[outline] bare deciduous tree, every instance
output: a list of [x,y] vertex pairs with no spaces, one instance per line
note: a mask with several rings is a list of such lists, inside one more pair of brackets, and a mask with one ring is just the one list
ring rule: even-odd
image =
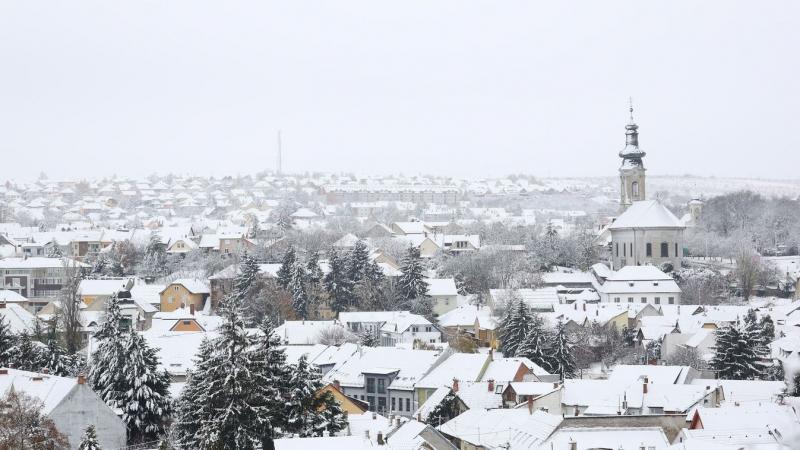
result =
[[63,259],[64,278],[59,298],[60,306],[57,310],[56,322],[63,332],[65,346],[69,355],[76,353],[81,344],[80,325],[80,307],[82,303],[79,293],[79,288],[82,277],[82,271],[73,260]]

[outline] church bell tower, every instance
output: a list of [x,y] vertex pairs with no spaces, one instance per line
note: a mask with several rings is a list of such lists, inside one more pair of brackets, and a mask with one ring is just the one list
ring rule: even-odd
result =
[[624,149],[618,153],[622,159],[622,163],[619,170],[620,174],[620,211],[624,212],[633,202],[645,199],[645,169],[643,163],[643,158],[646,154],[644,151],[640,150],[638,142],[638,125],[634,122],[632,101],[629,107],[630,119],[626,127],[626,144]]

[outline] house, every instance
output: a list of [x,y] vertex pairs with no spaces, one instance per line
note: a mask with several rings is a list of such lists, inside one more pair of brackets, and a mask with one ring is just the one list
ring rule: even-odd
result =
[[28,299],[28,306],[31,311],[37,312],[60,295],[62,287],[69,270],[85,271],[91,267],[87,264],[68,258],[50,258],[42,257],[20,258],[10,258],[0,259],[0,289],[11,290]]
[[382,346],[393,346],[399,343],[412,343],[419,341],[428,344],[441,342],[441,333],[432,323],[422,316],[405,311],[365,311],[361,312],[339,312],[339,322],[351,332],[355,334],[372,333],[379,338]]
[[493,305],[499,306],[505,305],[512,300],[521,300],[532,310],[538,312],[550,312],[554,311],[556,305],[560,304],[561,300],[555,287],[543,287],[545,288],[533,289],[524,288],[520,289],[490,289],[490,297]]
[[36,318],[35,316],[25,309],[18,303],[10,303],[0,302],[0,320],[3,320],[11,333],[18,334],[24,332],[32,333],[34,331]]
[[335,382],[333,383],[328,383],[315,393],[317,398],[329,392],[339,404],[343,411],[344,411],[349,415],[358,415],[363,414],[369,410],[369,404],[365,402],[348,396],[343,393],[340,386]]
[[206,300],[210,294],[210,287],[203,281],[195,278],[191,279],[178,279],[170,283],[159,293],[160,297],[160,311],[165,312],[170,312],[185,306],[192,306],[198,311],[204,308]]
[[99,443],[105,448],[122,448],[126,446],[126,426],[119,416],[89,387],[84,377],[70,378],[6,368],[0,368],[0,392],[4,395],[11,389],[37,399],[43,403],[42,413],[48,416],[54,423],[57,429],[68,438],[71,449],[77,447],[88,425],[94,425]]
[[438,317],[439,324],[443,329],[448,338],[452,338],[462,333],[467,333],[474,339],[477,346],[484,347],[497,348],[498,344],[498,340],[496,331],[498,327],[498,320],[492,314],[490,308],[486,306],[468,305],[462,305]]
[[438,427],[439,431],[446,436],[458,447],[463,450],[481,450],[511,448],[539,448],[553,433],[564,419],[559,415],[555,415],[540,411],[530,411],[526,408],[502,409],[486,410],[469,410]]
[[477,251],[481,248],[481,241],[479,235],[444,235],[442,239],[442,249],[454,254]]
[[428,295],[432,301],[434,314],[441,315],[446,313],[458,307],[457,303],[458,291],[453,278],[444,278],[440,279],[432,278],[426,278],[426,282],[428,286]]
[[[320,343],[333,339],[343,341],[347,339],[353,341],[356,337],[336,321],[318,321],[302,320],[300,321],[287,321],[275,328],[274,333],[278,337],[283,345],[308,345]],[[325,342],[329,345],[337,345],[330,342]]]
[[734,405],[718,408],[697,408],[692,416],[690,425],[681,431],[673,443],[698,448],[708,448],[713,445],[720,445],[726,448],[790,448],[789,441],[796,438],[796,431],[800,425],[797,413],[791,406],[766,402],[740,405]]
[[429,395],[433,394],[436,390],[442,387],[451,387],[454,379],[467,382],[475,382],[481,380],[492,359],[492,355],[487,353],[454,353],[448,356],[416,383],[415,387],[416,397],[420,405],[426,401]]
[[643,266],[625,266],[611,275],[600,288],[601,301],[628,304],[636,303],[649,304],[656,306],[663,304],[674,305],[680,304],[681,290],[673,278],[654,266],[645,265]]
[[[87,306],[93,310],[104,310],[106,302],[112,295],[116,294],[122,290],[130,290],[134,281],[132,278],[114,278],[112,279],[82,279],[79,285],[78,292],[81,299]],[[131,286],[127,286],[130,281]]]
[[184,254],[189,252],[195,249],[199,248],[197,243],[191,239],[185,237],[181,237],[171,241],[166,248],[166,252],[170,254]]
[[[440,353],[436,351],[388,347],[364,347],[351,344],[346,344],[340,347],[340,351],[351,348],[355,351],[348,351],[323,375],[323,382],[336,384],[337,380],[343,393],[348,396],[368,403],[370,411],[386,414],[395,414],[408,417],[417,409],[414,387],[419,379],[440,359]],[[321,356],[314,360],[315,364],[324,366],[325,357]]]

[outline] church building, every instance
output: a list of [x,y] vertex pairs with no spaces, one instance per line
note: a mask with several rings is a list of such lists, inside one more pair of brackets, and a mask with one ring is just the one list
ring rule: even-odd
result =
[[620,206],[622,213],[608,228],[611,234],[611,252],[612,270],[618,270],[625,266],[653,265],[660,266],[664,263],[670,263],[675,268],[679,268],[681,263],[685,225],[667,208],[656,200],[646,200],[645,191],[645,169],[642,160],[646,153],[639,148],[638,137],[638,127],[633,119],[633,108],[630,107],[630,120],[626,127],[626,146],[619,154],[623,161],[620,170]]

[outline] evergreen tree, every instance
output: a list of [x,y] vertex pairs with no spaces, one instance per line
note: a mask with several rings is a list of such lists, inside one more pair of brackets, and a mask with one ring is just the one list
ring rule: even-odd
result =
[[347,275],[351,283],[354,284],[360,282],[364,275],[365,270],[370,261],[369,260],[369,252],[366,245],[363,241],[358,240],[350,251],[347,256]]
[[403,300],[408,301],[416,299],[424,298],[428,296],[428,285],[424,277],[424,269],[418,248],[413,247],[409,247],[401,262],[401,275],[398,280],[400,293]]
[[[303,355],[291,369],[288,385],[290,395],[286,406],[287,432],[297,434],[302,437],[317,436],[322,436],[326,430],[331,433],[338,432],[347,426],[346,416],[330,392],[318,395],[323,386],[320,372],[316,367],[308,363],[306,355]],[[320,411],[327,411],[329,414],[321,414]]]
[[15,345],[11,348],[9,362],[15,369],[38,372],[45,367],[45,356],[42,344],[32,339],[30,334],[25,330],[16,337]]
[[428,415],[424,420],[425,423],[433,427],[437,427],[446,422],[454,418],[460,414],[458,407],[458,400],[455,393],[450,390],[440,403],[435,406],[428,414]]
[[266,317],[260,325],[261,335],[257,338],[253,357],[256,367],[254,371],[256,379],[255,383],[260,390],[259,396],[264,416],[266,434],[271,440],[278,437],[279,430],[285,429],[286,425],[285,404],[284,395],[288,390],[289,369],[287,365],[285,352],[281,347],[280,339],[274,332],[275,328],[273,323]]
[[309,300],[306,289],[306,276],[302,265],[298,263],[293,266],[289,287],[288,287],[292,297],[292,306],[297,315],[304,320],[308,317],[309,309]]
[[547,356],[551,373],[558,374],[562,380],[575,377],[576,363],[572,350],[572,345],[569,343],[564,323],[559,321],[552,339]]
[[209,371],[209,366],[212,362],[212,354],[214,350],[215,342],[204,338],[200,345],[194,361],[196,366],[187,375],[187,381],[176,403],[175,442],[178,448],[185,449],[200,448],[199,433],[204,420],[211,417],[214,412],[206,401],[207,375]]
[[319,252],[313,251],[309,253],[306,263],[306,273],[308,282],[313,285],[316,285],[322,282],[324,275],[319,265]]
[[289,245],[283,257],[280,268],[277,272],[277,281],[279,286],[288,291],[289,284],[291,280],[292,271],[296,263],[296,254],[293,246]]
[[531,315],[531,319],[528,326],[528,330],[523,341],[518,345],[514,356],[525,357],[549,372],[550,371],[549,362],[545,355],[548,338],[542,320],[536,313]]
[[166,370],[158,370],[159,361],[155,349],[151,348],[144,338],[132,327],[123,346],[126,356],[122,366],[125,391],[121,393],[120,405],[123,413],[122,418],[128,428],[128,442],[139,443],[147,442],[157,439],[165,430],[165,424],[172,411],[169,389],[170,383],[170,377]]
[[459,295],[465,296],[469,294],[466,281],[462,273],[460,272],[456,272],[453,278]]
[[105,319],[94,336],[98,341],[97,349],[91,356],[88,380],[94,391],[112,408],[122,408],[122,399],[121,393],[125,391],[126,385],[123,366],[126,358],[124,344],[124,337],[120,325],[122,318],[117,297],[114,295],[107,301]]
[[144,274],[147,276],[155,278],[165,275],[167,272],[167,257],[166,250],[162,242],[160,236],[156,233],[152,233],[145,249],[144,256],[142,262]]
[[204,365],[204,379],[194,379],[199,385],[200,396],[199,401],[209,407],[202,409],[211,413],[201,416],[197,439],[199,448],[208,448],[224,450],[250,450],[260,447],[267,448],[268,430],[264,404],[254,371],[258,368],[252,357],[252,349],[255,341],[246,331],[239,310],[239,305],[233,303],[224,308],[224,321],[219,330],[219,338],[214,341],[215,348]]
[[44,351],[45,355],[45,363],[44,367],[47,367],[50,373],[59,376],[72,376],[76,375],[75,368],[80,365],[79,362],[80,357],[77,355],[67,355],[65,350],[58,342],[55,332],[55,327],[51,327],[51,331],[48,334],[46,346]]
[[530,313],[527,306],[522,300],[510,300],[505,316],[501,322],[500,347],[500,351],[507,357],[511,357],[517,355],[517,349],[527,336],[530,322]]
[[775,339],[775,328],[774,323],[770,315],[764,315],[759,322],[758,328],[761,330],[764,345],[770,345]]
[[384,290],[385,276],[382,269],[373,261],[369,261],[364,268],[363,275],[354,288],[354,296],[357,300],[357,302],[362,310],[385,310],[385,294]]
[[720,328],[715,331],[716,342],[714,355],[710,363],[710,367],[717,372],[720,379],[746,380],[753,380],[762,378],[764,370],[762,362],[766,352],[761,342],[761,337],[752,332],[752,327],[737,322],[737,323]]
[[83,436],[79,445],[78,450],[101,450],[101,447],[98,441],[95,426],[93,425],[89,425],[86,430]]
[[359,342],[361,346],[368,347],[377,347],[379,344],[379,340],[377,335],[372,331],[367,329],[361,332],[358,336]]
[[11,332],[10,327],[6,321],[4,316],[0,316],[0,367],[8,367],[11,357],[12,349],[16,344],[16,337]]
[[353,295],[353,288],[352,284],[347,276],[347,267],[346,263],[332,247],[328,253],[329,264],[330,270],[325,276],[323,280],[330,304],[330,308],[337,313],[345,310],[352,305]]
[[[254,287],[257,283],[260,272],[259,266],[255,258],[245,252],[241,257],[238,272],[233,282],[233,288],[229,297],[233,297],[235,302],[241,304],[247,318],[251,320],[258,316],[259,305],[257,303],[257,299],[254,293]],[[227,297],[226,302],[231,301]]]

